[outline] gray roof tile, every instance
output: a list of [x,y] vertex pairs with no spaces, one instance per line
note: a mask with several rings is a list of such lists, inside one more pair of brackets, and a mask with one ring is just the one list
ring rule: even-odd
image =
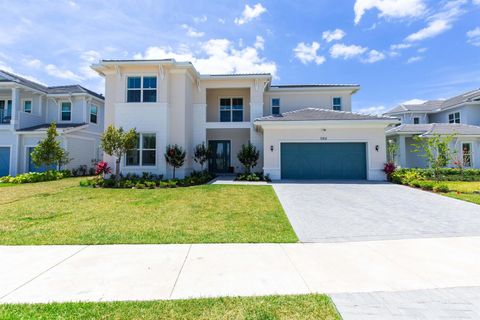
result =
[[413,134],[426,135],[435,134],[447,135],[451,134],[460,135],[480,135],[480,127],[471,125],[461,124],[439,123],[433,123],[431,124],[405,124],[398,126],[386,131],[387,135],[400,134],[400,133],[407,134]]
[[383,116],[370,115],[350,112],[340,111],[335,111],[330,109],[310,108],[305,108],[299,110],[288,112],[283,113],[279,115],[274,115],[258,118],[254,121],[318,121],[322,120],[326,121],[333,120],[395,120],[395,118]]

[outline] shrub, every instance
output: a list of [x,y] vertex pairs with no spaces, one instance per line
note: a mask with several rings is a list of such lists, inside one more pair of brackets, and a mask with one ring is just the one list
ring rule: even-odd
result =
[[169,165],[173,167],[173,177],[175,180],[175,175],[176,169],[182,167],[185,161],[186,154],[182,147],[176,144],[174,145],[169,145],[166,147],[166,151],[164,155],[166,161]]
[[384,171],[387,176],[387,178],[390,182],[392,179],[392,175],[396,169],[395,163],[390,161],[386,163],[385,163],[384,167]]
[[[391,176],[392,178],[392,182],[402,184],[408,184],[413,180],[431,180],[435,179],[435,173],[433,169],[426,168],[428,169],[398,169],[393,172]],[[461,170],[457,168],[443,168],[438,170],[437,175],[438,181],[480,181],[480,169],[467,169]]]
[[443,184],[438,184],[433,187],[433,191],[436,192],[446,193],[450,191],[449,187],[447,186],[449,185]]
[[108,163],[104,161],[101,161],[97,163],[95,171],[95,175],[100,175],[104,176],[111,173],[111,169],[108,165]]
[[271,180],[269,176],[270,175],[263,175],[263,173],[262,172],[258,172],[256,173],[242,173],[237,175],[235,179],[237,181],[265,181],[270,182]]
[[71,175],[70,171],[66,170],[61,171],[53,170],[42,172],[33,172],[21,174],[14,177],[10,176],[1,177],[0,182],[5,183],[13,183],[17,184],[30,183],[42,182],[58,180],[65,178],[72,176]]
[[251,174],[251,169],[255,167],[256,166],[259,159],[260,154],[256,147],[249,142],[245,145],[241,145],[241,150],[238,152],[237,157],[244,167],[247,174]]

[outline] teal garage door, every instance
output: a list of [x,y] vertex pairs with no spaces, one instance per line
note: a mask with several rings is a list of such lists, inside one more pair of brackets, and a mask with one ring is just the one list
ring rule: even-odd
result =
[[281,179],[357,179],[359,180],[366,179],[366,143],[281,143]]
[[10,148],[8,147],[0,147],[0,177],[9,175],[10,167]]

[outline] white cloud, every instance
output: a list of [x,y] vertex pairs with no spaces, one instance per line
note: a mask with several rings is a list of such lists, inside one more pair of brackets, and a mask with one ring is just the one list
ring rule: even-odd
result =
[[94,50],[88,50],[90,51],[86,51],[81,54],[80,59],[82,62],[80,67],[80,71],[82,75],[85,79],[89,79],[100,78],[100,77],[97,72],[90,68],[91,65],[98,62],[101,58],[101,54],[98,52]]
[[480,5],[480,0],[473,0],[473,3],[477,5]]
[[446,3],[439,12],[431,16],[427,20],[429,21],[427,26],[414,33],[409,35],[405,40],[411,42],[420,41],[437,36],[448,30],[452,28],[454,21],[460,16],[466,12],[462,7],[462,6],[466,4],[466,0],[453,0]]
[[420,48],[416,51],[419,53],[423,53],[427,51],[429,49],[424,47],[422,48]]
[[38,59],[24,59],[23,62],[26,66],[30,68],[37,69],[41,68],[43,65],[43,63]]
[[45,71],[51,76],[59,78],[64,79],[70,80],[74,82],[79,82],[83,80],[84,79],[80,76],[69,70],[59,68],[59,67],[53,64],[49,64],[45,66]]
[[386,110],[385,106],[374,106],[372,107],[361,108],[357,110],[356,111],[356,112],[364,114],[379,115],[381,115],[386,112]]
[[200,73],[208,74],[239,73],[254,73],[258,72],[265,73],[270,73],[275,77],[277,70],[276,63],[261,56],[264,42],[263,38],[257,37],[255,44],[244,48],[235,47],[235,43],[227,39],[211,39],[202,43],[194,50],[187,46],[182,46],[177,50],[167,47],[149,47],[144,54],[138,53],[134,55],[134,59],[148,59],[173,58],[179,61],[190,61]]
[[390,46],[390,50],[396,51],[399,50],[406,49],[412,47],[412,44],[398,43],[400,44],[394,44]]
[[254,47],[257,49],[264,50],[264,45],[265,41],[263,37],[257,35],[256,38],[256,42],[255,40]]
[[207,21],[208,19],[206,15],[203,15],[199,17],[194,17],[193,20],[195,23],[203,23]]
[[422,56],[415,56],[413,57],[412,57],[407,60],[407,64],[415,63],[420,61],[424,59],[423,58]]
[[186,24],[182,24],[181,27],[186,30],[187,34],[187,36],[194,38],[196,38],[203,37],[205,33],[203,32],[198,31],[194,28]]
[[329,42],[337,40],[341,40],[346,34],[343,30],[339,29],[334,29],[336,30],[330,30],[324,31],[322,35],[323,39],[327,42]]
[[346,59],[355,58],[353,57],[359,56],[366,52],[369,49],[367,48],[356,45],[334,44],[330,49],[330,55],[334,58],[341,58]]
[[365,12],[374,8],[380,11],[379,16],[389,18],[397,18],[418,17],[425,13],[426,7],[424,0],[356,0],[354,7],[355,16],[354,23],[358,24]]
[[298,43],[296,47],[293,49],[295,57],[301,61],[304,64],[312,63],[313,62],[318,65],[323,64],[326,60],[324,56],[317,55],[317,51],[321,48],[319,43],[314,41],[310,44],[302,42]]
[[[468,43],[469,43],[475,46],[480,46],[480,27],[476,27],[476,28],[471,30],[466,33],[468,39]],[[480,0],[478,0],[479,2],[480,4]]]
[[234,19],[235,24],[241,25],[249,22],[256,18],[257,18],[267,11],[265,7],[260,3],[258,3],[251,7],[247,4],[245,7],[241,17],[237,18]]
[[425,100],[414,98],[415,99],[411,99],[403,102],[400,104],[414,105],[418,104],[422,104],[426,102],[428,100]]
[[226,19],[220,18],[218,20],[219,23],[224,24],[225,24],[226,21],[224,20]]
[[385,54],[376,50],[370,50],[368,53],[366,58],[362,59],[362,62],[365,63],[374,63],[385,59]]

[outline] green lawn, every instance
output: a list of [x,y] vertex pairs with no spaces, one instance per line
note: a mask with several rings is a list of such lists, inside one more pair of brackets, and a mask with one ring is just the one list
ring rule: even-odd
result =
[[11,183],[0,183],[0,189],[2,187],[6,187],[15,186],[15,184]]
[[0,245],[78,244],[163,243],[185,243],[294,242],[298,240],[271,186],[207,185],[185,188],[144,190],[132,189],[105,189],[83,188],[78,186],[79,177],[51,182],[28,184],[2,188],[0,200]]
[[443,194],[445,195],[454,198],[466,201],[475,203],[480,205],[480,194],[475,194],[474,191],[480,191],[480,181],[441,181],[440,183],[449,186],[450,192]]
[[298,295],[296,296],[279,296],[236,298],[221,298],[163,301],[137,302],[89,303],[75,303],[19,305],[0,305],[0,319],[6,319],[96,319],[173,319],[196,319],[201,320],[229,319],[269,320],[278,319],[293,320],[298,319],[337,320],[341,319],[329,297],[322,295]]

